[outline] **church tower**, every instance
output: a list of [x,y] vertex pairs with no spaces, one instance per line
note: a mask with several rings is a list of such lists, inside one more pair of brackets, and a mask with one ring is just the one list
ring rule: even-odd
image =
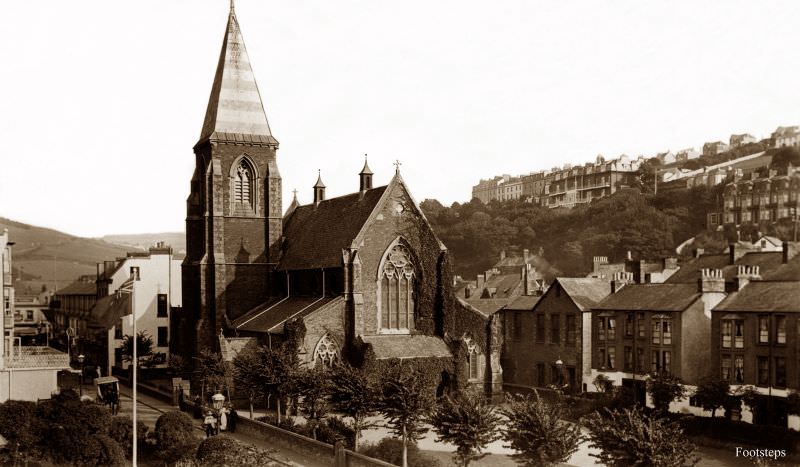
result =
[[181,320],[181,334],[177,338],[178,351],[183,353],[216,348],[219,333],[228,327],[229,322],[267,300],[282,229],[281,179],[276,162],[278,143],[271,132],[232,3],[217,68],[199,141],[194,147],[196,166],[191,182],[191,192],[187,200],[186,234],[187,254],[182,267],[183,313]]

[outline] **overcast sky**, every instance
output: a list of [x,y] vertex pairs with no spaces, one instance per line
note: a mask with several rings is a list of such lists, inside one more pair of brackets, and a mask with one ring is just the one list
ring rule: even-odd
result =
[[[283,179],[284,207],[297,187],[301,203],[310,202],[318,168],[331,197],[355,191],[365,152],[378,185],[388,182],[396,159],[417,200],[434,197],[446,204],[469,200],[473,183],[497,173],[517,174],[624,153],[635,155],[694,146],[744,131],[765,138],[778,125],[800,124],[800,67],[798,61],[800,2],[482,1],[238,0],[236,10],[273,134],[281,142],[277,160]],[[27,1],[2,2],[0,15],[0,216],[85,236],[182,230],[194,159],[192,148],[199,136],[226,23],[227,0]]]

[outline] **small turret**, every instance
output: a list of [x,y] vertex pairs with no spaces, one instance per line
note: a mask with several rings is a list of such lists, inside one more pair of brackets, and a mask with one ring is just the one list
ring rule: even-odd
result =
[[372,189],[372,177],[373,173],[370,169],[367,162],[367,156],[365,153],[365,162],[363,168],[359,174],[360,180],[360,186],[359,190],[362,192]]
[[321,179],[321,171],[318,171],[318,179],[315,184],[313,188],[314,188],[314,203],[317,204],[325,199],[325,190],[326,186],[324,184]]

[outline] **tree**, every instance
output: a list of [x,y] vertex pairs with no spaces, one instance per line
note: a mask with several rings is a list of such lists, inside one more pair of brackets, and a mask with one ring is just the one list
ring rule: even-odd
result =
[[494,407],[488,404],[480,394],[461,393],[454,399],[448,396],[441,399],[429,420],[438,436],[437,440],[454,444],[457,448],[455,455],[456,462],[463,467],[468,467],[472,461],[484,457],[486,453],[481,454],[482,450],[490,443],[499,438],[498,427],[501,420],[495,412]]
[[[128,458],[132,457],[133,447],[133,426],[132,419],[127,416],[116,416],[112,418],[109,430],[109,436],[119,444]],[[148,428],[146,424],[140,420],[137,420],[137,445],[139,452],[145,444]]]
[[694,465],[698,460],[693,454],[695,447],[687,438],[677,423],[670,423],[666,419],[648,418],[637,408],[618,411],[606,411],[605,416],[596,412],[584,419],[584,426],[589,430],[588,439],[591,447],[601,452],[589,454],[597,458],[601,464],[613,467],[678,467]]
[[29,401],[23,401],[9,400],[0,405],[0,434],[6,439],[9,444],[9,452],[13,460],[18,459],[20,455],[29,451],[41,440],[40,428],[38,425],[36,417],[36,403]]
[[408,467],[408,445],[415,442],[423,436],[427,429],[424,425],[424,420],[434,403],[434,398],[427,381],[423,374],[417,369],[404,364],[400,361],[388,369],[382,382],[381,392],[382,396],[379,405],[379,411],[386,417],[388,426],[395,435],[400,437],[403,446],[401,467]]
[[230,386],[232,383],[232,367],[229,363],[224,361],[221,354],[209,350],[203,349],[195,359],[195,373],[201,384],[201,394],[204,401],[207,388],[213,391],[226,391],[230,401]]
[[598,392],[609,393],[613,390],[613,381],[609,377],[602,373],[598,373],[593,381],[593,385],[594,385]]
[[320,364],[312,368],[302,368],[293,375],[293,388],[291,395],[299,398],[299,402],[298,406],[307,419],[307,424],[310,425],[313,438],[317,440],[317,428],[329,410],[328,398],[331,386],[329,371],[325,366]]
[[658,412],[665,413],[669,412],[669,406],[672,401],[685,399],[686,391],[680,379],[670,375],[658,375],[649,379],[647,383],[647,389],[652,398],[654,407]]
[[694,397],[697,403],[706,411],[711,411],[712,418],[714,418],[716,410],[728,406],[730,395],[730,385],[728,381],[720,380],[706,379],[699,384],[694,392]]
[[362,369],[357,369],[344,362],[335,364],[330,375],[332,381],[330,398],[335,410],[351,418],[352,422],[351,427],[354,432],[354,451],[358,451],[359,439],[362,431],[373,425],[366,422],[367,418],[375,413],[379,397],[379,393],[375,383]]
[[[152,337],[145,331],[141,331],[137,333],[136,345],[137,347],[137,367],[141,364],[142,360],[153,355],[154,343]],[[122,357],[124,361],[132,362],[133,358],[133,341],[130,335],[126,335],[123,337],[122,350]]]
[[264,391],[261,354],[260,356],[259,347],[247,346],[234,357],[232,364],[233,366],[233,380],[239,394],[247,394],[249,404],[250,418],[252,419],[254,415],[254,403],[258,400],[262,398]]
[[247,392],[251,402],[251,419],[252,417],[252,401],[259,398],[266,400],[275,395],[277,407],[277,422],[281,423],[281,401],[291,390],[293,374],[297,371],[298,365],[288,346],[284,345],[274,348],[264,345],[260,345],[256,347],[247,347],[234,358],[233,365],[233,376],[236,380],[239,388]]
[[509,444],[508,446],[516,451],[512,456],[516,462],[524,466],[553,466],[566,462],[577,449],[582,437],[579,426],[564,421],[565,415],[565,408],[559,403],[547,404],[539,398],[538,393],[534,397],[508,395],[507,400],[507,406],[501,412],[508,420],[504,435]]
[[157,419],[154,432],[156,443],[158,450],[158,456],[166,462],[171,463],[189,458],[196,450],[198,444],[198,440],[194,433],[191,417],[182,412],[172,411],[163,414]]
[[790,165],[796,167],[800,166],[800,151],[793,147],[784,147],[779,149],[775,152],[771,161],[770,168],[777,169],[785,169]]

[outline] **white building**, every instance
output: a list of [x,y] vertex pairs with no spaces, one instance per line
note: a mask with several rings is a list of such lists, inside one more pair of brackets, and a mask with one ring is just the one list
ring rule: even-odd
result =
[[160,242],[147,252],[128,253],[127,257],[104,263],[104,269],[98,276],[98,289],[102,295],[107,291],[108,295],[98,300],[94,314],[96,318],[108,327],[108,362],[107,374],[111,374],[111,367],[127,368],[130,363],[123,358],[122,349],[124,336],[133,334],[133,320],[135,315],[137,332],[144,332],[153,339],[153,366],[165,366],[169,360],[170,323],[173,310],[182,305],[181,278],[181,265],[182,257],[177,258],[170,247]]
[[69,359],[68,355],[46,346],[22,346],[19,338],[15,338],[13,333],[14,323],[14,292],[12,276],[12,268],[11,247],[14,243],[9,241],[8,231],[6,229],[0,236],[0,281],[3,287],[4,315],[0,325],[3,337],[0,341],[0,404],[10,399],[34,401],[41,399],[49,399],[54,392],[58,390],[57,381],[58,371],[69,368]]

